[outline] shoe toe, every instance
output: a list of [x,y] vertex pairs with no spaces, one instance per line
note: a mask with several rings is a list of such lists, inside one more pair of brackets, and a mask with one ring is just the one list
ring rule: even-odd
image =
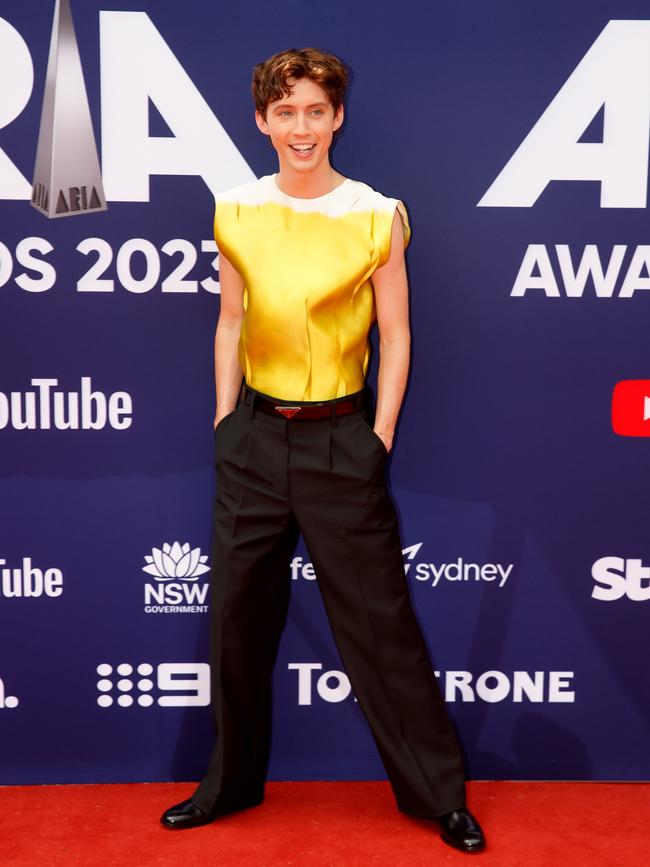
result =
[[442,830],[441,836],[444,841],[457,848],[467,852],[474,852],[484,848],[485,840],[482,830],[479,824],[469,811],[462,809],[450,812],[439,818]]
[[163,825],[169,828],[179,828],[192,827],[207,823],[211,819],[196,806],[190,798],[171,807],[164,812],[160,820]]

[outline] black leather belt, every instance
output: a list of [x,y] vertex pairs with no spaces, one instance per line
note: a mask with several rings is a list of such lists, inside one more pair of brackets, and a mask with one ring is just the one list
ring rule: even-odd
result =
[[249,405],[252,399],[254,403],[254,410],[276,416],[282,416],[287,419],[308,420],[351,414],[363,408],[367,400],[365,389],[348,396],[328,401],[308,403],[293,403],[265,396],[243,383],[240,393],[240,399]]

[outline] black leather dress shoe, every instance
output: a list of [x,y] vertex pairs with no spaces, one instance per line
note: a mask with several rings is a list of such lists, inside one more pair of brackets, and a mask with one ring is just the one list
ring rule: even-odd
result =
[[178,804],[171,807],[164,812],[160,820],[164,827],[175,830],[194,827],[206,824],[212,821],[216,816],[204,813],[200,808],[196,806],[190,798]]
[[461,808],[437,817],[441,827],[441,838],[450,845],[465,852],[474,852],[482,850],[485,846],[485,840],[481,827],[477,821],[467,809]]

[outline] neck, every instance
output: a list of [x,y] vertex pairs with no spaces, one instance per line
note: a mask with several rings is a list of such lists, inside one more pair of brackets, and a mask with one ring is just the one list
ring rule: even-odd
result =
[[289,168],[280,166],[276,176],[276,183],[279,189],[287,195],[299,198],[315,198],[331,192],[345,180],[344,176],[337,172],[328,164],[323,164],[313,171],[304,173],[296,172]]

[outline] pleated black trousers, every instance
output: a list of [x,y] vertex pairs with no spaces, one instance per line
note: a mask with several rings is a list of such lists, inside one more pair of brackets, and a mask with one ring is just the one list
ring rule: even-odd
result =
[[465,782],[461,754],[412,604],[405,574],[397,516],[386,482],[387,450],[373,430],[373,395],[366,386],[366,408],[348,415],[314,420],[285,419],[256,411],[250,390],[215,430],[217,488],[214,510],[212,554],[211,660],[212,694],[217,736],[208,771],[191,798],[204,812],[233,810],[262,801],[270,746],[272,672],[290,601],[290,562],[302,531],[345,672],[373,735],[400,810],[413,815],[432,818],[465,805]]

